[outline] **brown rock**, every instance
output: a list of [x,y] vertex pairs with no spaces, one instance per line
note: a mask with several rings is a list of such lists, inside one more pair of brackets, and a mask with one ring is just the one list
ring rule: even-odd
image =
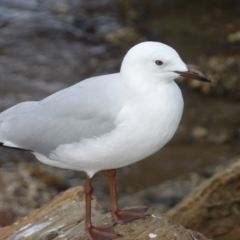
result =
[[240,100],[240,80],[239,75],[240,63],[240,59],[239,54],[230,54],[232,55],[224,54],[216,54],[209,57],[203,57],[198,59],[197,65],[198,66],[194,68],[200,69],[211,78],[211,84],[207,84],[202,82],[191,81],[187,81],[190,88],[197,89],[201,92],[205,94],[222,96],[226,96],[230,99],[235,100]]
[[[76,187],[70,189],[67,191],[60,194],[56,197],[47,205],[35,211],[27,217],[20,220],[10,226],[0,229],[0,240],[22,240],[48,240],[52,239],[77,240],[87,240],[84,231],[84,220],[85,208],[83,187]],[[149,209],[148,212],[151,215],[145,219],[137,220],[125,225],[115,225],[115,231],[123,235],[120,239],[123,240],[142,240],[151,239],[168,240],[172,239],[177,240],[208,240],[202,234],[189,230],[153,209]],[[103,213],[101,208],[94,197],[91,205],[93,205],[92,209],[93,223],[96,225],[112,224],[112,219],[109,213]]]
[[[49,202],[57,193],[50,185],[50,187],[46,184],[42,174],[41,176],[39,171],[37,171],[40,178],[33,177],[33,171],[25,164],[19,164],[21,165],[16,165],[14,170],[8,169],[0,169],[0,219],[0,228],[11,224],[18,219],[28,214],[35,209],[40,207]],[[46,178],[49,182],[50,177]],[[44,175],[48,176],[47,174]]]
[[208,129],[204,128],[206,127],[199,126],[195,126],[192,130],[192,136],[197,139],[205,138],[209,133]]
[[233,164],[229,167],[217,173],[211,178],[200,185],[184,200],[179,204],[169,211],[168,210],[167,215],[187,227],[197,231],[200,231],[207,236],[216,240],[240,240],[240,230],[239,226],[240,218],[240,157],[237,162]]

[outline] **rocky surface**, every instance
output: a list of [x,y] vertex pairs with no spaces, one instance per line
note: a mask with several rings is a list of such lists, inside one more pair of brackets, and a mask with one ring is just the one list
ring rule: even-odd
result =
[[199,231],[203,233],[210,238],[217,240],[239,240],[240,232],[239,226],[240,218],[240,157],[238,157],[233,164],[226,168],[223,168],[212,177],[201,184],[187,197],[183,201],[167,212],[167,215],[184,225],[185,227]]
[[162,183],[157,186],[153,186],[149,188],[144,189],[134,194],[129,194],[119,199],[119,204],[122,206],[130,206],[139,203],[146,206],[150,206],[158,210],[163,213],[165,212],[174,206],[187,196],[193,189],[206,179],[199,174],[195,173],[191,173],[173,180],[170,180]]
[[[218,167],[214,176],[200,184],[194,191],[179,204],[167,212],[166,216],[153,209],[148,210],[150,216],[145,219],[137,220],[125,225],[115,225],[115,231],[123,235],[122,239],[128,240],[133,239],[144,240],[153,238],[158,239],[181,239],[185,240],[202,239],[207,239],[203,235],[184,228],[191,229],[202,233],[210,239],[223,240],[239,240],[240,202],[239,181],[240,183],[240,158],[238,157],[230,161],[228,165],[223,165]],[[60,194],[49,203],[43,207],[36,210],[28,216],[19,220],[12,225],[0,229],[0,239],[5,240],[26,239],[30,240],[37,239],[41,240],[50,239],[86,239],[84,233],[84,210],[85,208],[83,187],[74,187]],[[96,198],[93,198],[93,221],[95,225],[112,224],[112,219],[109,213],[104,213],[102,207],[97,203]]]
[[[10,226],[0,229],[0,239],[3,240],[47,240],[55,239],[76,240],[86,240],[84,229],[84,220],[85,208],[83,187],[76,187],[60,194],[56,197],[47,205],[35,211],[27,217],[20,220]],[[148,212],[151,215],[145,219],[136,220],[124,225],[116,225],[114,230],[122,235],[122,237],[118,239],[127,240],[144,240],[148,239],[169,240],[173,239],[178,240],[208,240],[202,234],[186,229],[182,226],[169,218],[159,213],[157,210],[149,209]],[[103,213],[101,208],[94,197],[92,201],[93,217],[93,223],[96,225],[103,225],[112,224],[112,220],[109,213]]]
[[194,81],[188,81],[188,85],[192,88],[198,90],[202,93],[205,94],[221,96],[232,100],[239,101],[240,99],[240,57],[238,54],[230,55],[217,54],[210,57],[203,57],[199,59],[197,63],[194,67],[200,69],[204,69],[205,73],[210,77],[212,81],[211,85],[205,83]]
[[[15,221],[27,215],[35,209],[41,207],[49,201],[61,191],[75,185],[79,185],[83,184],[83,180],[78,178],[74,179],[69,178],[67,183],[65,177],[67,174],[64,170],[60,171],[37,162],[25,163],[16,164],[14,169],[4,168],[0,170],[1,179],[0,180],[0,226],[3,227],[11,224]],[[185,176],[169,181],[164,182],[156,186],[144,189],[136,193],[124,193],[122,197],[119,197],[119,202],[120,206],[130,206],[138,204],[152,207],[161,211],[161,212],[165,212],[179,202],[201,182],[203,181],[204,177],[196,173],[192,173]],[[102,206],[107,209],[109,204],[108,205],[109,194],[108,188],[105,195],[101,192],[101,188],[95,187],[94,193],[98,195]],[[94,179],[94,186],[97,181],[99,179]],[[108,184],[106,180],[106,189]]]
[[35,209],[40,207],[50,201],[57,193],[56,189],[50,186],[55,181],[59,181],[56,176],[52,176],[45,174],[44,179],[39,176],[38,178],[34,177],[34,171],[25,164],[21,164],[20,166],[16,167],[14,171],[12,171],[5,169],[0,169],[0,190],[0,226],[4,227],[11,224],[18,219],[27,215]]

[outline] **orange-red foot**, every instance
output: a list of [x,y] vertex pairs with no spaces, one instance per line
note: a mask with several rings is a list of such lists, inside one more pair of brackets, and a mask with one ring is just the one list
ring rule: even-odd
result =
[[115,213],[112,213],[112,215],[116,223],[123,224],[131,221],[134,220],[142,218],[145,218],[149,215],[145,213],[147,209],[146,207],[142,208],[135,208],[123,210],[119,211]]
[[89,240],[109,240],[114,239],[120,237],[120,235],[115,233],[115,232],[112,226],[107,226],[109,227],[102,227],[96,228],[98,227],[92,227],[86,230],[86,234]]

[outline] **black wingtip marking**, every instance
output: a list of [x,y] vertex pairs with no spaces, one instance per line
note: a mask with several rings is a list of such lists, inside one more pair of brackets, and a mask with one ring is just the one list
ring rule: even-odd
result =
[[4,143],[0,142],[0,147],[2,147],[11,149],[24,151],[33,152],[32,150],[31,150],[20,148],[15,147],[5,146]]

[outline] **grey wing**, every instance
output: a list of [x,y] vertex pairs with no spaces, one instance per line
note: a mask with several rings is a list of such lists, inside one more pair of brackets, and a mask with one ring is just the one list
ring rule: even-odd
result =
[[116,100],[118,76],[115,74],[89,79],[78,84],[54,94],[39,102],[28,102],[19,104],[7,110],[0,115],[0,141],[6,146],[21,148],[31,150],[35,152],[47,155],[59,145],[74,142],[80,142],[82,139],[96,137],[109,132],[115,128],[115,119],[121,108],[121,103]]

